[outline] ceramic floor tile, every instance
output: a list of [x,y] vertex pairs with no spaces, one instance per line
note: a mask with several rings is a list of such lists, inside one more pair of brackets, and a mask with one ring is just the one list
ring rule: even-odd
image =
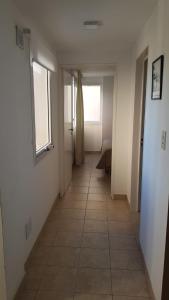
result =
[[108,191],[108,189],[104,187],[98,188],[100,187],[89,187],[89,193],[94,194],[106,194]]
[[98,172],[98,174],[92,171],[91,174],[91,181],[101,180],[105,180],[106,177],[107,179],[107,177],[104,172],[103,172],[99,174]]
[[105,175],[97,176],[93,175],[92,173],[91,175],[90,182],[91,186],[93,184],[98,184],[96,183],[101,184],[109,185],[110,187],[111,180],[109,175],[109,177]]
[[85,193],[79,193],[67,192],[63,199],[62,198],[62,202],[64,200],[81,201],[86,201],[87,199],[87,194]]
[[138,249],[138,243],[136,237],[132,236],[116,236],[110,235],[110,245],[111,249],[116,250],[127,250]]
[[85,233],[83,234],[82,243],[82,247],[95,248],[102,249],[109,248],[109,243],[108,234],[94,233]]
[[53,238],[56,232],[55,225],[55,220],[48,220],[45,225],[44,228],[43,228],[41,233],[42,235],[47,237],[48,236],[52,237],[53,235]]
[[110,189],[110,186],[108,182],[104,180],[105,181],[100,181],[96,179],[97,180],[92,180],[91,178],[90,183],[90,187],[98,188],[102,188],[108,190]]
[[87,201],[87,207],[86,205],[87,209],[106,210],[107,207],[106,202],[92,200],[88,200],[90,201]]
[[104,176],[105,172],[105,171],[101,169],[97,169],[95,167],[92,171],[92,175],[95,175]]
[[39,292],[38,293],[36,299],[37,300],[74,300],[73,296],[66,295],[62,294],[58,294],[57,292],[53,291],[41,291]]
[[88,197],[89,202],[90,200],[99,201],[107,201],[107,196],[104,194],[90,194],[89,192]]
[[66,208],[68,209],[64,208],[66,209],[56,209],[54,210],[52,215],[51,216],[51,220],[56,220],[54,221],[58,220],[71,219],[84,219],[85,215],[85,209],[78,209],[74,208],[76,209]]
[[49,258],[49,253],[50,247],[38,245],[38,246],[35,247],[32,252],[30,257],[29,262],[28,264],[32,265],[36,264],[34,265],[45,265],[47,262],[48,256]]
[[28,291],[26,292],[22,292],[18,294],[15,300],[35,300],[36,294],[36,292]]
[[81,175],[79,174],[84,175],[91,175],[92,170],[90,168],[86,168],[86,170],[82,165],[81,167],[73,168],[73,174],[76,175],[76,174]]
[[20,290],[21,288],[21,293],[27,292],[28,291],[35,292],[39,290],[42,279],[41,277],[37,278],[37,277],[35,278],[27,276],[26,275],[21,285]]
[[149,293],[148,286],[144,272],[140,271],[117,270],[116,270],[112,270],[111,275],[112,273],[112,287],[113,295],[121,295],[143,297],[149,297]]
[[143,270],[144,267],[141,255],[139,251],[137,250],[111,250],[110,254],[111,258],[111,268],[114,269],[120,269],[137,270]]
[[78,232],[82,232],[84,224],[84,220],[77,220],[72,219],[68,220],[61,220],[56,222],[55,225],[55,230],[58,231],[62,231],[66,232],[67,231]]
[[113,300],[112,295],[91,295],[93,294],[87,295],[83,295],[84,294],[80,295],[76,295],[74,299],[75,300]]
[[57,291],[59,295],[59,293],[65,293],[65,294],[69,293],[73,293],[75,288],[76,276],[76,269],[70,268],[64,268],[48,267],[46,270],[46,276],[42,279],[40,287],[40,291]]
[[129,212],[129,207],[126,200],[112,200],[110,196],[109,198],[108,205],[109,210],[114,209],[118,209],[120,211],[124,211]]
[[82,175],[77,177],[73,175],[75,175],[75,174],[73,171],[72,178],[72,182],[77,181],[86,182],[90,182],[91,176],[90,175],[82,174]]
[[76,266],[79,255],[79,248],[67,247],[52,247],[50,254],[47,260],[47,265],[51,266],[66,267],[74,267]]
[[46,264],[44,265],[38,265],[34,264],[36,265],[30,265],[26,266],[26,277],[29,278],[40,278],[44,275],[46,266]]
[[106,269],[96,269],[82,268],[78,270],[77,277],[76,293],[97,294],[111,294],[111,275],[110,270]]
[[82,248],[80,252],[80,257],[78,265],[80,267],[97,268],[110,268],[110,261],[109,250],[107,249],[96,249],[86,248]]
[[118,222],[110,221],[108,225],[109,225],[109,230],[110,234],[117,235],[136,235],[136,229],[134,225],[132,224],[134,223],[128,222]]
[[43,231],[40,235],[38,240],[38,244],[41,246],[52,246],[55,238],[56,233],[55,229],[53,232],[47,231]]
[[144,297],[135,297],[121,296],[115,296],[114,295],[113,300],[152,300],[150,298]]
[[93,210],[89,209],[91,210],[86,209],[86,213],[85,218],[87,220],[91,220],[106,221],[107,219],[107,211],[105,210]]
[[86,207],[86,201],[76,200],[66,199],[65,201],[58,203],[57,208],[61,208],[74,209],[85,209]]
[[88,181],[74,180],[73,180],[71,184],[71,187],[89,187],[90,182],[88,179]]
[[106,221],[100,221],[90,220],[86,220],[84,226],[84,232],[90,232],[107,233],[108,231],[108,226]]
[[84,194],[88,193],[88,187],[82,187],[74,186],[69,186],[71,187],[67,190],[70,192],[73,193],[86,193]]
[[129,211],[117,209],[118,208],[115,208],[111,210],[109,208],[108,213],[108,220],[110,221],[125,222],[130,222],[131,220],[131,215]]
[[81,246],[81,242],[82,234],[77,232],[57,232],[55,238],[53,242],[53,246],[64,246],[75,247],[79,247]]

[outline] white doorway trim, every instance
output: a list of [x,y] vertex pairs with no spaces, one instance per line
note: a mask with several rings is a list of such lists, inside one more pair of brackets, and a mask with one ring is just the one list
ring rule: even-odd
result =
[[[114,81],[114,88],[112,100],[113,102],[113,111],[112,116],[113,114],[112,129],[112,161],[111,180],[111,197],[114,198],[114,190],[115,180],[116,172],[115,174],[116,168],[116,163],[115,159],[116,153],[116,125],[117,105],[117,88],[118,84],[117,75],[117,68],[115,64],[108,63],[104,64],[91,64],[85,63],[87,64],[82,64],[78,63],[80,64],[62,64],[59,66],[61,70],[62,69],[69,71],[69,72],[78,70],[79,69],[83,72],[89,72],[93,71],[96,74],[100,73],[105,75],[106,74],[113,77]],[[60,120],[60,132],[63,132],[63,120],[64,119]],[[60,150],[63,154],[63,144],[61,144]],[[61,88],[61,83],[59,83],[59,91]],[[61,165],[63,162],[63,156],[61,159]],[[63,184],[61,181],[61,186],[63,186]],[[61,96],[60,99],[62,98]]]
[[112,98],[113,104],[112,122],[112,159],[111,176],[111,195],[112,199],[114,199],[115,189],[116,171],[116,148],[117,134],[116,130],[117,128],[116,123],[117,125],[117,99],[118,83],[118,79],[117,72],[118,71],[114,72],[114,81],[113,96],[113,100]]
[[134,211],[140,211],[140,199],[139,192],[141,188],[140,186],[141,182],[140,179],[142,168],[142,161],[141,156],[142,158],[143,144],[143,133],[145,118],[144,119],[145,114],[146,98],[146,87],[145,76],[145,61],[148,60],[148,48],[146,48],[137,59],[136,62],[135,86],[134,112],[133,129],[133,134],[132,157],[132,161],[131,184],[131,209]]
[[[65,173],[66,175],[65,169],[67,165],[65,161],[65,109],[64,104],[65,100],[64,85],[64,79],[66,72],[71,79],[69,80],[73,81],[72,73],[64,68],[60,66],[59,67],[59,73],[58,71],[59,77],[58,83],[59,85],[58,91],[59,103],[59,143],[60,141],[59,150],[60,163],[59,168],[60,169],[59,176],[60,195],[62,198],[67,189],[68,185],[65,181]],[[67,131],[69,131],[69,134],[72,135],[72,146],[73,144],[73,136],[71,130],[72,132],[73,126],[73,118],[72,111],[71,112],[71,117],[72,121],[69,130],[67,127]],[[71,98],[71,111],[73,108],[72,101],[72,99]],[[71,89],[71,96],[72,98],[73,93],[72,88]],[[73,154],[72,156],[72,162],[73,160]],[[71,152],[72,154],[73,149],[73,147]],[[70,179],[69,182],[72,178],[68,178]],[[68,177],[71,177],[71,173],[70,176]]]

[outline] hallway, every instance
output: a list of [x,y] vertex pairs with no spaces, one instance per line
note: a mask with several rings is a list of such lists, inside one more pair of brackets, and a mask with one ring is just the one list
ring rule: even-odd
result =
[[124,200],[116,200],[112,201],[110,197],[110,179],[101,171],[95,168],[98,156],[90,154],[86,156],[86,161],[83,167],[79,168],[74,168],[72,183],[64,198],[58,201],[55,205],[52,211],[27,264],[26,269],[26,275],[18,296],[16,300],[102,300],[149,300],[149,292],[144,273],[144,267],[137,241],[137,215],[129,212],[128,203]]

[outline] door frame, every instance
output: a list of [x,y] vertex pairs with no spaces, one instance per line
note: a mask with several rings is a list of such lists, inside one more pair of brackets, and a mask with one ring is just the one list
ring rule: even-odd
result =
[[139,163],[139,172],[138,195],[138,211],[142,210],[141,209],[141,194],[142,178],[142,174],[143,156],[143,150],[144,138],[145,120],[145,116],[146,100],[147,84],[148,66],[148,56],[145,56],[143,64],[144,64],[143,71],[143,88],[142,105],[141,121],[140,146]]
[[0,299],[2,295],[2,299],[5,300],[7,299],[6,290],[6,280],[5,269],[4,252],[3,234],[3,222],[2,211],[1,198],[0,200],[0,279],[1,277],[0,284]]
[[169,298],[169,287],[168,283],[169,273],[169,205],[168,207],[168,217],[167,222],[166,237],[165,254],[164,264],[163,275],[162,291],[162,295],[161,300],[168,300]]
[[[87,71],[92,71],[96,73],[99,72],[109,72],[110,74],[114,79],[114,86],[112,98],[113,106],[113,110],[112,117],[113,115],[112,126],[112,158],[111,185],[111,197],[114,198],[115,177],[116,165],[115,155],[116,149],[116,126],[117,104],[117,87],[118,83],[117,72],[118,74],[117,66],[118,65],[109,63],[93,64],[82,64],[78,63],[80,64],[63,64],[59,65],[59,72],[60,76],[59,76],[61,79],[61,74],[60,70],[64,70],[70,72],[76,71],[80,69],[81,70],[86,72]],[[60,116],[60,152],[63,153],[63,143],[62,139],[63,129],[63,117]],[[62,92],[60,93],[59,91],[60,110],[61,108],[60,113],[62,112],[62,116],[63,114],[63,100],[62,102],[63,97]],[[61,173],[60,176],[60,184],[61,196],[63,192],[63,178]],[[60,154],[60,164],[63,165],[63,156],[64,155]],[[59,84],[59,89],[60,91],[62,86],[62,82],[60,79]]]
[[[145,88],[146,90],[145,75],[145,63],[147,60],[147,71],[148,73],[148,46],[136,60],[136,64],[135,85],[134,110],[133,131],[133,137],[132,142],[133,140],[132,151],[132,158],[131,181],[131,209],[135,211],[140,211],[141,204],[140,200],[141,188],[141,181],[142,165],[143,145],[141,145],[142,141],[142,132],[144,129],[145,119],[146,99],[146,95]],[[146,81],[147,79],[147,74],[146,75]]]
[[[64,149],[65,149],[64,144],[64,72],[65,72],[69,73],[71,77],[73,77],[72,72],[69,70],[60,65],[58,68],[58,88],[59,108],[59,143],[60,141],[59,150],[59,194],[62,198],[63,197],[66,191],[65,188],[65,176],[64,178],[65,172],[65,168]],[[71,95],[73,96],[73,91],[71,91]],[[72,144],[73,142],[73,134],[72,136]],[[72,158],[72,163],[73,161],[73,156]],[[72,150],[73,152],[73,147]]]

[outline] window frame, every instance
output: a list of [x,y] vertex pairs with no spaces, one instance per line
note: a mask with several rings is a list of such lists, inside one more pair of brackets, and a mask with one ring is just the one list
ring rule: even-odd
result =
[[87,82],[89,81],[84,81],[82,85],[83,86],[99,86],[100,88],[100,120],[98,121],[85,121],[84,119],[84,123],[90,125],[101,125],[102,123],[102,115],[103,99],[103,83],[99,81]]
[[[32,58],[31,61],[31,71],[32,99],[32,138],[33,152],[33,156],[36,162],[40,158],[47,154],[47,152],[48,152],[54,148],[53,142],[52,127],[52,109],[51,92],[51,88],[50,84],[52,71],[47,67],[36,59]],[[36,63],[47,71],[47,92],[48,112],[48,132],[49,142],[42,147],[37,151],[36,148],[36,131],[35,112],[35,104],[34,85],[34,77],[33,64]]]

